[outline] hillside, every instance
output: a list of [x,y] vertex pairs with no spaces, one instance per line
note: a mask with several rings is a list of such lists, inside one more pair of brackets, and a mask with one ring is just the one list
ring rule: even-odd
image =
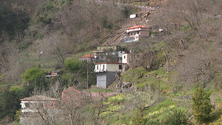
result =
[[[133,87],[126,89],[119,95],[96,101],[85,103],[75,111],[77,120],[87,119],[83,124],[111,124],[115,125],[124,124],[131,124],[135,125],[148,124],[167,124],[171,125],[176,124],[221,124],[221,106],[222,60],[221,27],[221,2],[213,0],[198,0],[194,1],[190,0],[185,1],[181,0],[111,0],[104,1],[96,0],[66,0],[18,1],[12,0],[10,1],[2,1],[0,7],[0,19],[0,114],[0,123],[5,124],[8,122],[19,121],[16,111],[21,110],[20,99],[30,96],[40,94],[59,99],[63,90],[68,87],[72,86],[81,91],[88,91],[93,90],[96,83],[96,76],[94,72],[94,63],[80,62],[79,57],[91,53],[98,46],[117,45],[134,54],[128,70],[120,75],[123,83],[131,83]],[[124,43],[125,32],[127,28],[137,25],[143,25],[150,28],[150,37],[144,38],[137,42]],[[198,88],[203,88],[203,94],[208,100],[202,109],[208,109],[207,104],[212,104],[214,108],[210,108],[210,112],[206,116],[196,115],[193,99],[198,92]],[[50,79],[44,77],[53,71],[58,72],[58,77]],[[149,12],[148,18],[145,16],[148,7],[154,7],[155,9]],[[109,88],[119,92],[120,88],[115,88],[116,82]],[[130,14],[138,14],[137,18],[129,18]]]

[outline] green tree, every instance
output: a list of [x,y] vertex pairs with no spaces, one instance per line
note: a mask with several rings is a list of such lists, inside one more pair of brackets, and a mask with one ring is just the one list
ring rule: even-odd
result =
[[96,73],[95,75],[94,70],[95,66],[93,62],[89,62],[83,61],[79,64],[79,72],[80,76],[86,80],[87,80],[87,72],[88,74],[88,86],[95,85],[96,81]]
[[42,77],[46,76],[45,75],[44,70],[43,70],[39,68],[34,68],[36,67],[28,69],[27,69],[24,74],[21,75],[21,76],[26,82],[30,82],[34,80],[35,79]]
[[11,36],[15,35],[16,30],[17,31],[22,32],[28,27],[28,23],[30,19],[26,13],[22,11],[18,11],[17,13],[13,12],[7,4],[3,3],[0,2],[0,36],[4,30],[5,31]]
[[79,67],[80,61],[76,60],[69,59],[65,61],[65,66],[68,71],[75,71],[79,70]]
[[8,116],[13,119],[14,119],[14,114],[15,116],[16,112],[20,107],[20,95],[21,91],[19,90],[15,90],[11,91],[5,90],[4,92],[0,94],[0,118],[2,118],[6,116]]
[[209,96],[210,98],[210,93],[205,92],[203,88],[200,87],[195,90],[194,95],[192,98],[193,105],[192,103],[193,114],[195,118],[197,121],[197,122],[201,123],[206,121],[209,117],[212,110],[213,105],[211,104],[210,100]]
[[8,116],[13,119],[16,117],[17,121],[18,119],[16,115],[15,117],[16,111],[17,111],[21,108],[20,101],[21,103],[20,99],[26,97],[28,97],[34,89],[34,86],[32,85],[27,86],[27,85],[22,88],[18,87],[11,87],[10,90],[11,91],[7,90],[6,90],[2,93],[0,93],[0,119],[6,116]]

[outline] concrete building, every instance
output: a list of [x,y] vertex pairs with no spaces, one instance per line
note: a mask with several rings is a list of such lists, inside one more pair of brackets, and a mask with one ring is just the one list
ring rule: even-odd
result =
[[100,46],[96,48],[98,49],[92,52],[94,56],[94,60],[96,63],[103,62],[115,62],[122,63],[122,54],[126,53],[125,52],[120,46]]
[[143,25],[135,25],[137,26],[128,27],[130,28],[126,29],[126,33],[124,39],[124,41],[125,43],[138,41],[142,38],[149,37],[150,35],[150,28]]
[[116,76],[116,71],[120,72],[124,72],[125,70],[125,68],[127,64],[125,63],[119,63],[107,62],[104,62],[100,63],[95,63],[95,71],[97,78],[97,87],[107,88],[109,85],[113,83],[116,79],[115,74]]
[[33,96],[21,99],[21,104],[20,102],[21,107],[21,111],[20,122],[21,125],[25,125],[29,124],[30,125],[34,125],[43,124],[44,122],[44,120],[42,120],[50,117],[55,119],[56,120],[60,119],[54,114],[58,114],[60,112],[56,107],[58,104],[59,103],[57,99],[40,95],[35,95],[37,96]]

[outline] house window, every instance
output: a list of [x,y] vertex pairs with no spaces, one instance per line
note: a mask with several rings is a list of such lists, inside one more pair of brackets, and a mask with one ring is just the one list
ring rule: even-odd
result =
[[30,104],[29,106],[29,103],[25,103],[26,108],[29,108]]
[[99,70],[99,66],[97,64],[97,70]]
[[119,69],[122,69],[122,65],[119,65]]
[[103,70],[105,70],[105,65],[103,65]]
[[136,34],[139,34],[139,32],[138,30]]
[[124,58],[125,60],[125,55]]

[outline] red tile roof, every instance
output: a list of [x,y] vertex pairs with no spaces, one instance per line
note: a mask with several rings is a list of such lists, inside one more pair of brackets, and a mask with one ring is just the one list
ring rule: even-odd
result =
[[94,56],[90,54],[87,54],[85,55],[79,58],[94,58]]
[[143,25],[135,25],[137,26],[133,26],[126,29],[128,30],[130,29],[141,28],[149,28]]

